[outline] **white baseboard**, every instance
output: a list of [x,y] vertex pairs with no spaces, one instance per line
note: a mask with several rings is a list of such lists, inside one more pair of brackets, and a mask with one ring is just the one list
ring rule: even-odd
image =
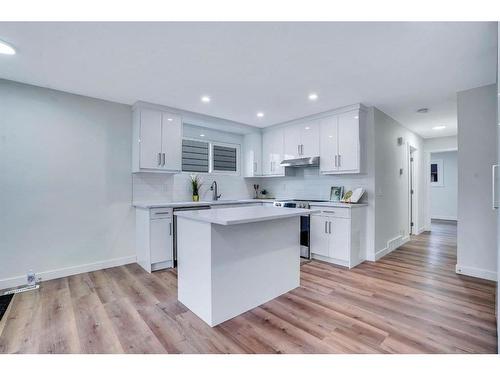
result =
[[456,273],[459,274],[475,277],[479,278],[493,281],[497,281],[497,272],[488,270],[471,267],[462,266],[458,264],[456,266]]
[[433,219],[440,220],[457,221],[457,217],[451,216],[444,216],[434,215],[431,217],[431,221]]
[[[117,258],[86,264],[68,267],[52,270],[37,272],[35,275],[43,281],[74,275],[81,273],[90,272],[102,269],[114,267],[136,262],[136,255]],[[0,279],[0,290],[3,289],[10,288],[26,284],[26,275],[22,275],[15,277]]]
[[408,236],[404,236],[400,235],[388,241],[387,242],[387,246],[384,248],[380,250],[376,251],[374,258],[370,259],[372,257],[366,257],[371,261],[376,261],[383,257],[384,256],[395,250],[409,241],[410,237]]

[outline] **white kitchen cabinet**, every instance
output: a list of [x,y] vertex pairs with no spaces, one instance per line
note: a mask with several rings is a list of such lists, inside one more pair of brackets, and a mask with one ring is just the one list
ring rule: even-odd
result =
[[311,254],[314,250],[314,254],[326,257],[329,257],[329,240],[330,238],[328,234],[328,218],[322,215],[310,215],[310,244]]
[[321,119],[320,124],[320,171],[324,174],[363,173],[362,153],[365,151],[363,142],[365,127],[365,113],[363,109],[356,109],[334,115]]
[[366,206],[342,207],[316,207],[311,204],[311,209],[321,209],[320,213],[311,215],[310,224],[310,250],[313,258],[351,268],[366,260]]
[[291,125],[283,128],[284,130],[284,159],[291,159],[316,156],[319,156],[319,125],[317,121],[308,121],[303,123]]
[[154,172],[173,173],[180,172],[181,168],[182,154],[182,118],[177,115],[163,111],[147,107],[135,107],[133,113],[133,149],[132,172]]
[[285,173],[284,168],[280,164],[283,159],[284,151],[284,147],[283,128],[270,130],[264,133],[262,139],[262,171],[263,176],[284,176]]
[[262,137],[261,133],[249,133],[244,136],[244,172],[243,170],[244,177],[257,177],[262,175]]
[[173,217],[171,208],[154,208],[148,209],[136,208],[136,249],[137,263],[148,272],[166,268],[172,267],[173,263]]

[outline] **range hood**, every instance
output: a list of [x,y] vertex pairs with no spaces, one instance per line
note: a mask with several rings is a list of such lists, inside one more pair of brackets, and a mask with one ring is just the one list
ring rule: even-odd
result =
[[302,158],[290,159],[283,160],[280,164],[281,166],[288,167],[318,167],[319,165],[319,156],[315,156],[313,157],[306,157]]

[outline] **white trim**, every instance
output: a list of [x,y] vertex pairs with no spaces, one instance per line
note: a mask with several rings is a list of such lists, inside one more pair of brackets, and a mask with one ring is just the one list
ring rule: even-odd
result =
[[[110,259],[97,262],[74,266],[67,267],[53,270],[43,271],[36,274],[37,278],[42,281],[60,278],[78,274],[88,272],[119,266],[136,262],[136,255]],[[26,275],[11,277],[13,278],[0,279],[0,289],[3,289],[15,287],[26,284]]]
[[388,241],[387,242],[387,246],[384,248],[378,251],[376,251],[374,259],[366,259],[372,261],[376,261],[395,250],[406,243],[410,240],[410,236],[404,236],[400,235]]
[[433,219],[440,220],[457,221],[457,217],[455,216],[446,216],[436,215],[432,215],[431,217],[431,221]]
[[458,274],[470,276],[479,278],[493,281],[497,281],[497,272],[488,270],[471,267],[465,267],[458,264],[456,264],[456,273]]

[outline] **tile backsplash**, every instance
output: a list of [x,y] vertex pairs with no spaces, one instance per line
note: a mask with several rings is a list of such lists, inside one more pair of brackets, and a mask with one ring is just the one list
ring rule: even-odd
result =
[[[158,173],[137,173],[133,175],[133,201],[188,201],[192,199],[189,181],[190,177],[190,173],[181,173],[173,175],[169,175]],[[221,199],[245,199],[253,197],[253,185],[257,179],[246,179],[240,176],[236,176],[217,174],[200,174],[203,184],[201,190],[201,200],[211,200],[212,194],[209,188],[212,182],[216,180],[218,184],[218,192],[222,195]]]
[[[204,183],[201,190],[201,200],[211,200],[211,192],[209,188],[213,180],[217,180],[219,192],[222,196],[221,199],[239,199],[252,198],[254,194],[253,184],[259,184],[261,190],[266,189],[271,197],[290,199],[314,199],[329,200],[331,186],[344,186],[345,190],[362,187],[367,191],[362,200],[367,200],[367,195],[372,195],[370,184],[370,178],[366,175],[339,175],[329,176],[320,174],[318,168],[299,168],[294,170],[294,175],[283,177],[257,178],[244,178],[240,176],[235,176],[215,174],[200,174]],[[157,173],[135,173],[133,177],[133,201],[184,201],[191,200],[191,192],[189,184],[189,173],[183,173],[172,175]]]

